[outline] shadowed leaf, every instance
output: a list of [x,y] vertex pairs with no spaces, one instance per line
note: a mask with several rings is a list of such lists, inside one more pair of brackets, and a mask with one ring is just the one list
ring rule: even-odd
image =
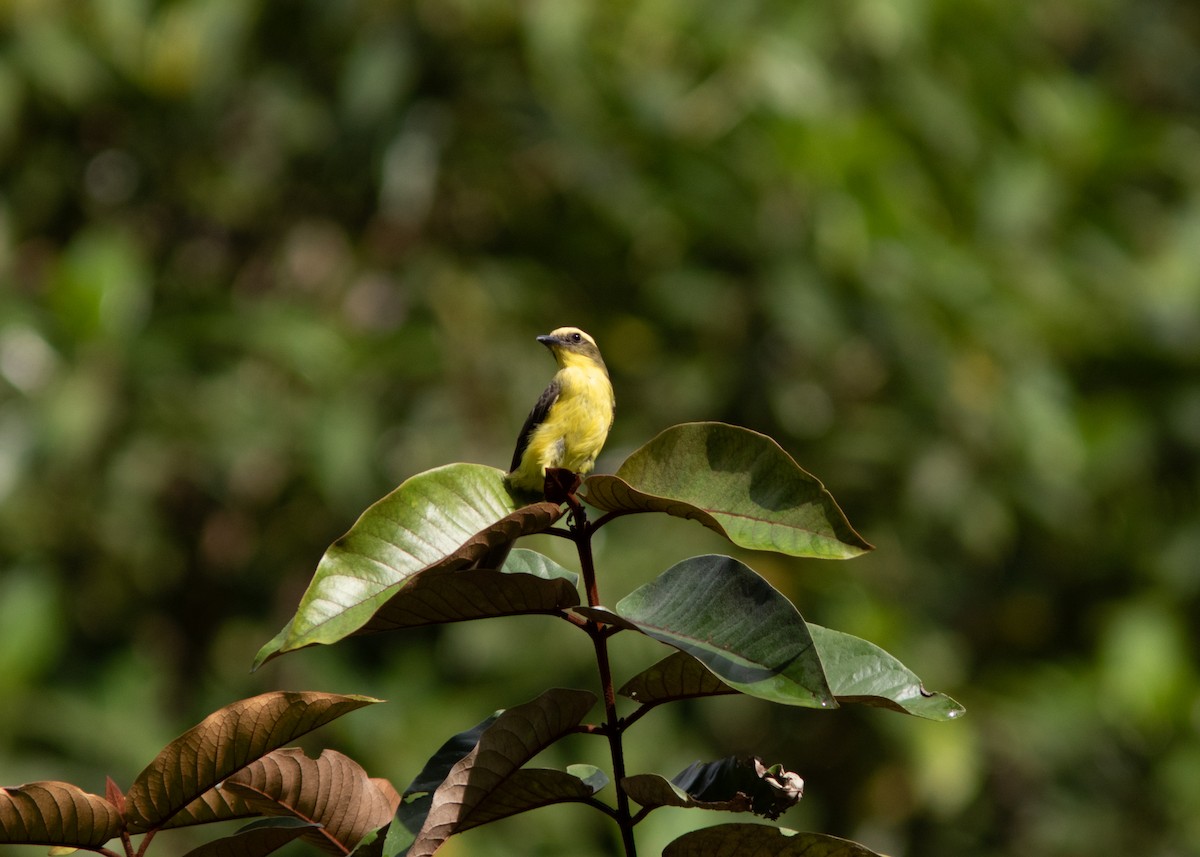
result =
[[947,720],[957,718],[965,712],[964,707],[947,695],[925,690],[919,678],[893,656],[874,644],[854,636],[813,624],[808,624],[835,696],[839,702],[867,704],[932,720]]
[[730,823],[689,832],[670,843],[663,850],[662,857],[763,857],[882,857],[877,853],[851,841],[822,834],[796,832],[771,826],[745,823]]
[[727,556],[709,555],[685,559],[617,603],[615,612],[643,633],[690,654],[730,686],[743,693],[781,703],[811,707],[836,707],[836,702],[829,687],[806,623],[791,602],[745,564]]
[[349,712],[378,701],[367,697],[314,692],[272,692],[235,703],[219,710],[169,744],[137,778],[126,795],[126,817],[132,830],[141,831],[162,827],[171,821],[175,815],[220,782],[275,749]]
[[536,613],[550,613],[579,604],[578,576],[532,550],[513,550],[501,570],[433,568],[416,574],[357,633],[363,634],[435,624],[500,616]]
[[333,643],[359,630],[418,573],[428,569],[464,569],[494,549],[523,535],[542,531],[562,515],[562,507],[545,501],[529,504],[510,493],[500,469],[461,462],[418,474],[369,507],[352,527],[326,551],[294,617],[282,631],[261,649],[255,661],[255,669],[274,656],[310,645]]
[[400,796],[386,780],[372,780],[356,762],[333,750],[326,750],[316,759],[309,758],[299,748],[290,748],[276,751],[256,761],[225,781],[220,789],[239,795],[249,807],[264,815],[293,817],[320,826],[303,834],[304,839],[329,854],[343,855],[354,849],[365,835],[389,823],[400,801]]
[[587,800],[609,783],[608,777],[599,769],[589,765],[569,766],[566,771],[547,769],[521,769],[516,771],[465,819],[457,833],[533,809],[558,803]]
[[713,421],[671,426],[627,458],[614,475],[594,474],[584,480],[587,503],[602,510],[622,512],[659,512],[696,521],[745,548],[775,551],[795,556],[842,559],[859,555],[873,548],[851,526],[832,496],[817,479],[805,471],[770,437],[746,429]]
[[[809,623],[808,626],[831,688],[839,704],[866,704],[933,720],[949,720],[964,714],[963,707],[945,694],[926,691],[917,677],[890,654],[865,640]],[[622,695],[646,705],[654,705],[680,699],[737,693],[686,652],[677,652],[653,665],[628,681],[618,692]]]
[[315,825],[296,819],[278,818],[260,820],[247,825],[233,835],[207,843],[186,853],[183,857],[264,857],[305,834],[314,830]]
[[119,834],[122,826],[117,808],[103,797],[86,792],[69,783],[44,781],[31,783],[16,787],[0,788],[0,843],[96,848]]
[[505,711],[482,733],[476,746],[453,766],[436,792],[424,824],[408,852],[408,857],[429,857],[450,837],[469,823],[472,815],[488,798],[497,793],[522,765],[543,749],[574,728],[595,702],[595,695],[586,691],[570,689],[550,689],[533,701]]
[[798,774],[786,770],[779,765],[768,767],[757,757],[733,756],[714,762],[696,762],[672,779],[672,783],[697,800],[708,802],[739,802],[748,799],[750,811],[774,820],[800,800],[803,794],[803,780]]

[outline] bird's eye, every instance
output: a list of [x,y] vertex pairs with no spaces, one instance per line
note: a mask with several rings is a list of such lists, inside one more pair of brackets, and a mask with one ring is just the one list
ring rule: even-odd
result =
[[576,332],[571,337],[572,341],[577,343],[582,341],[582,337],[580,333]]

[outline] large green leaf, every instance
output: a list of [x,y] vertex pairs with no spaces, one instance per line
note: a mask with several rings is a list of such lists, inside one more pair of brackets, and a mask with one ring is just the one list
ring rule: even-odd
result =
[[34,782],[22,786],[0,788],[0,843],[57,846],[94,849],[118,835],[122,827],[120,814],[114,805],[103,797],[86,792],[71,784],[60,782]]
[[[865,640],[809,623],[808,626],[831,688],[839,704],[865,704],[902,712],[932,720],[947,720],[960,716],[964,711],[963,707],[947,695],[925,690],[918,677],[890,654]],[[687,652],[676,652],[635,676],[619,689],[618,693],[646,705],[655,705],[675,700],[738,692],[718,678]]]
[[771,550],[795,556],[841,559],[857,556],[873,548],[851,526],[832,496],[817,479],[805,471],[771,438],[750,430],[719,422],[684,423],[667,429],[631,455],[613,475],[593,474],[584,480],[588,504],[609,512],[656,512],[696,520],[740,546],[753,549]]
[[682,836],[667,845],[662,852],[662,857],[715,857],[721,855],[744,857],[882,857],[875,852],[855,842],[824,834],[804,833],[763,825],[744,823],[730,823],[693,831]]
[[562,514],[561,506],[546,502],[527,504],[509,491],[502,470],[482,465],[456,463],[415,475],[366,510],[350,530],[326,551],[293,619],[257,655],[255,667],[274,656],[306,646],[333,643],[363,628],[377,612],[419,573],[431,569],[459,569],[469,567],[498,546],[510,543],[520,536],[544,530]]
[[166,746],[149,766],[138,776],[126,795],[126,820],[133,831],[145,831],[166,826],[181,811],[195,809],[199,814],[214,808],[194,803],[216,785],[273,750],[349,712],[378,701],[367,697],[314,692],[271,692],[232,704],[215,712]]
[[726,683],[742,693],[786,704],[823,708],[837,707],[807,625],[791,602],[754,571],[734,558],[718,555],[705,555],[684,560],[618,602],[615,614],[645,634],[690,654]]
[[476,746],[452,766],[435,793],[425,822],[408,851],[408,857],[430,857],[450,836],[469,825],[472,814],[483,806],[489,798],[501,792],[508,780],[536,754],[573,729],[595,703],[595,695],[587,691],[556,688],[548,690],[536,699],[503,712],[481,734]]
[[578,576],[534,551],[515,549],[509,555],[501,569],[472,569],[432,568],[418,573],[375,613],[357,633],[370,633],[408,628],[424,625],[530,613],[550,613],[579,604]]

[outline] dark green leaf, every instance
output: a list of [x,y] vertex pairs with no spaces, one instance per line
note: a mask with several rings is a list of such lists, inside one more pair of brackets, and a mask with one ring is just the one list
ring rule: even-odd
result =
[[536,552],[518,549],[513,550],[501,570],[432,568],[415,574],[357,633],[370,633],[408,628],[424,625],[530,613],[551,613],[579,604],[578,576]]
[[710,803],[731,803],[737,807],[746,801],[748,810],[773,820],[800,800],[803,793],[803,781],[800,776],[777,765],[768,767],[757,757],[733,756],[713,762],[696,762],[673,779],[672,783],[693,798]]
[[95,848],[118,835],[122,827],[120,815],[112,803],[101,796],[85,792],[72,784],[60,782],[35,782],[16,787],[0,788],[0,843]]
[[126,795],[126,818],[132,830],[143,831],[166,826],[174,816],[223,780],[275,749],[349,712],[379,701],[367,697],[311,692],[272,692],[234,703],[219,710],[169,744],[137,778]]
[[584,479],[587,503],[608,512],[660,512],[697,521],[745,548],[776,551],[795,556],[842,559],[857,556],[873,548],[853,529],[831,495],[817,479],[805,471],[771,438],[748,429],[712,422],[682,424],[669,428],[632,454],[613,475],[595,474]]
[[297,819],[287,818],[273,818],[260,820],[247,825],[232,835],[205,844],[186,853],[185,857],[264,857],[303,835],[316,829],[317,825]]
[[524,768],[516,771],[466,818],[455,832],[460,832],[530,810],[558,803],[587,800],[608,783],[608,777],[599,769],[589,765],[570,766],[566,771]]
[[757,573],[733,558],[713,554],[685,559],[616,604],[616,613],[643,633],[692,655],[728,685],[743,693],[785,704],[825,708],[837,706],[806,624],[794,606]]
[[685,834],[667,845],[662,852],[662,857],[752,857],[882,857],[878,854],[852,841],[822,834],[802,833],[764,825],[741,823],[730,823],[702,829]]
[[314,644],[330,644],[359,630],[418,573],[430,569],[460,569],[469,567],[496,546],[545,529],[563,513],[560,506],[544,501],[528,505],[509,491],[502,471],[484,465],[452,464],[414,476],[367,509],[351,529],[326,551],[293,619],[257,655],[255,667],[280,654]]
[[575,727],[595,702],[595,695],[586,691],[567,689],[550,689],[533,701],[505,711],[482,733],[476,746],[453,766],[436,792],[424,824],[408,852],[409,857],[429,857],[452,835],[469,823],[472,814],[486,800],[501,789],[508,779],[531,758]]

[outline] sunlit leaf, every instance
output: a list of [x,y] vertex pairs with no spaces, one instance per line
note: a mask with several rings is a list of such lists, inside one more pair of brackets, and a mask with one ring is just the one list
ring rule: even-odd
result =
[[465,819],[455,832],[460,832],[533,809],[558,803],[585,801],[609,783],[607,775],[598,768],[588,765],[569,766],[567,771],[524,768],[516,771]]
[[349,712],[378,701],[367,697],[314,692],[272,692],[231,704],[215,712],[166,746],[156,758],[137,778],[126,795],[126,818],[132,830],[147,830],[164,826],[179,812],[220,782],[275,749]]
[[0,788],[0,843],[96,848],[121,833],[121,817],[113,804],[101,796],[86,792],[68,783],[43,781],[12,787]]
[[318,827],[311,823],[292,818],[273,818],[260,820],[247,825],[232,835],[202,845],[186,853],[183,857],[262,857],[275,851],[307,833],[313,832]]
[[254,667],[277,655],[310,645],[332,643],[359,630],[418,573],[428,569],[459,569],[468,567],[494,547],[546,528],[562,514],[562,507],[545,501],[528,505],[509,492],[501,469],[459,462],[413,476],[364,512],[352,528],[326,551],[294,617],[287,626],[259,651]]
[[427,857],[435,852],[446,839],[463,828],[483,802],[501,789],[507,780],[531,758],[575,727],[595,702],[595,695],[586,691],[560,688],[548,690],[535,700],[505,711],[482,733],[476,746],[453,766],[436,792],[425,822],[408,852],[409,857]]
[[817,833],[802,833],[770,826],[746,823],[730,823],[693,831],[683,835],[667,845],[662,852],[662,857],[714,857],[720,855],[743,857],[882,857],[878,854],[852,841]]
[[536,552],[518,549],[513,550],[501,570],[432,568],[415,574],[357,633],[369,633],[415,627],[424,625],[520,614],[551,613],[579,603],[578,576]]
[[401,798],[386,780],[372,780],[356,762],[333,750],[324,750],[317,759],[312,759],[295,747],[273,752],[254,762],[225,781],[220,788],[240,796],[247,805],[264,815],[292,817],[321,826],[302,835],[305,840],[336,857],[352,851],[366,835],[390,822]]
[[656,512],[696,520],[742,547],[776,551],[795,556],[843,559],[871,550],[871,545],[855,532],[834,499],[817,478],[807,473],[771,438],[750,430],[713,421],[672,426],[629,456],[614,475],[596,474],[584,479],[587,503],[608,512]]
[[692,655],[726,683],[742,693],[786,704],[824,708],[837,706],[806,624],[792,603],[754,571],[732,557],[708,555],[685,559],[617,603],[615,613],[645,634]]
[[176,828],[256,816],[260,814],[251,808],[238,796],[214,786],[199,796],[173,815],[163,828]]
[[854,636],[810,623],[809,628],[835,695],[840,703],[860,703],[889,709],[932,720],[948,720],[961,716],[966,709],[946,694],[926,691],[919,678],[893,656],[874,644]]

